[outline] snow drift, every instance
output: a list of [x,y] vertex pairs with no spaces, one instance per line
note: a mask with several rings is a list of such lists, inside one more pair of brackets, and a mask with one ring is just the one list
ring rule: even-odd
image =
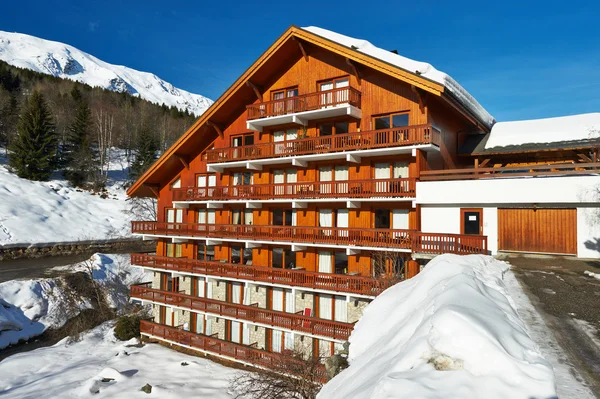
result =
[[556,396],[553,370],[529,336],[502,281],[503,273],[508,270],[508,264],[480,255],[463,256],[443,255],[432,260],[415,278],[389,288],[367,307],[350,338],[349,367],[325,385],[319,395],[318,399],[387,398],[551,398]]
[[41,39],[30,35],[0,31],[0,59],[12,65],[61,78],[73,80],[97,87],[101,87],[112,91],[125,92],[157,104],[165,104],[169,106],[174,106],[181,110],[187,110],[198,117],[212,104],[212,100],[200,95],[190,93],[177,88],[153,74],[139,71],[123,66],[113,65],[105,62],[72,46],[58,42]]
[[[58,281],[61,277],[26,280],[12,280],[0,284],[0,349],[41,334],[49,327],[55,328],[60,327],[77,314],[69,314],[65,308],[66,299],[64,287]],[[92,272],[93,279],[99,282],[106,287],[108,305],[115,308],[121,308],[128,300],[128,287],[133,283],[148,281],[150,278],[143,269],[130,266],[129,255],[107,255],[98,253],[93,255],[90,260],[73,265],[57,267],[52,270],[68,273],[83,271],[87,272],[89,267]],[[93,306],[85,298],[81,298],[79,305],[80,310]]]

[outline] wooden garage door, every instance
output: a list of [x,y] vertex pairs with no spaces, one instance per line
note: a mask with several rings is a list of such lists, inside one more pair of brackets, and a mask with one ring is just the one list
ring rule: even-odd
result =
[[577,254],[577,226],[576,209],[528,209],[498,209],[498,250],[546,253],[571,254]]

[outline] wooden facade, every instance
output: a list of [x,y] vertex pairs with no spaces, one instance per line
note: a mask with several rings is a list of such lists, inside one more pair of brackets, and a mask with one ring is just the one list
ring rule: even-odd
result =
[[[202,349],[211,316],[228,316],[218,338],[232,341],[231,350],[237,351],[239,343],[258,333],[245,329],[248,324],[267,326],[257,345],[269,353],[296,344],[290,331],[313,339],[313,356],[334,349],[349,335],[353,324],[348,315],[361,300],[370,300],[388,286],[389,277],[409,277],[419,272],[413,254],[487,253],[487,241],[484,235],[421,233],[419,207],[414,205],[417,180],[425,171],[458,167],[463,163],[456,153],[460,132],[481,128],[481,124],[445,94],[441,85],[326,40],[301,29],[291,28],[130,188],[130,196],[158,196],[158,221],[132,222],[133,233],[157,239],[156,256],[132,255],[132,263],[176,278],[183,292],[165,290],[166,284],[132,287],[132,296],[159,306],[158,324],[145,323],[143,327],[149,336],[197,341]],[[178,327],[196,332],[178,334],[170,328],[180,321],[179,316],[163,316],[169,307],[196,312]],[[377,258],[386,262],[383,268],[377,267]],[[256,303],[243,303],[257,295]]]

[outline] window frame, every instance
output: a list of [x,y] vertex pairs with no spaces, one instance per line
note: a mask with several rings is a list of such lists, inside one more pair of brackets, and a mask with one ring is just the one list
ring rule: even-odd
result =
[[410,126],[411,120],[411,118],[410,111],[406,110],[407,111],[400,111],[375,115],[371,116],[372,130],[387,130],[385,129],[377,129],[376,126],[376,119],[387,117],[389,118],[389,127],[386,129],[400,128],[402,127],[394,127],[392,121],[393,123],[393,116],[400,115],[407,115],[408,120],[407,123],[406,127]]

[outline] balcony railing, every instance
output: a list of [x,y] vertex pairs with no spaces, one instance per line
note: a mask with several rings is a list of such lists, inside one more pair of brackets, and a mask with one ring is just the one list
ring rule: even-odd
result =
[[183,258],[162,257],[140,254],[131,254],[131,264],[170,271],[213,276],[292,286],[309,288],[319,290],[375,296],[379,294],[390,285],[390,280],[381,280],[369,277],[362,276],[312,272],[301,270],[295,270],[249,265],[232,264],[213,261],[206,261]]
[[[140,321],[140,333],[177,343],[204,351],[208,353],[235,359],[242,362],[278,371],[283,369],[283,365],[295,361],[288,356],[278,353],[270,352],[204,335],[199,334],[145,320]],[[324,383],[327,379],[324,366],[318,370],[318,378]]]
[[487,254],[487,236],[471,235],[423,233],[412,230],[374,229],[327,227],[284,226],[258,225],[232,225],[154,222],[143,222],[133,221],[132,226],[132,232],[138,234],[177,236],[234,239],[245,240],[321,244],[382,248],[407,249],[412,252],[437,254],[442,253],[470,254],[475,253]]
[[473,168],[424,171],[421,172],[421,181],[462,180],[485,179],[496,179],[522,177],[564,176],[591,175],[596,175],[600,174],[600,163],[574,163],[570,164],[529,165],[518,166]]
[[260,184],[212,187],[193,187],[173,189],[173,201],[239,200],[297,199],[360,198],[382,198],[415,197],[416,178],[398,178],[394,179],[362,180],[342,181],[299,182],[275,184]]
[[351,87],[344,87],[330,90],[311,93],[303,95],[249,105],[247,107],[248,113],[247,120],[253,120],[261,118],[279,116],[289,114],[315,110],[347,104],[360,108],[361,98],[361,92]]
[[177,293],[164,291],[148,287],[147,283],[140,285],[132,285],[130,289],[131,297],[160,303],[219,316],[228,316],[240,320],[244,320],[265,325],[303,332],[316,336],[328,337],[340,340],[347,340],[355,324],[304,316],[305,315],[262,309],[255,306],[242,305]]
[[315,154],[396,147],[431,144],[440,146],[440,131],[430,125],[417,125],[364,132],[357,132],[327,136],[312,137],[295,140],[264,143],[254,145],[212,149],[206,152],[207,163],[218,163],[266,158],[284,157]]

